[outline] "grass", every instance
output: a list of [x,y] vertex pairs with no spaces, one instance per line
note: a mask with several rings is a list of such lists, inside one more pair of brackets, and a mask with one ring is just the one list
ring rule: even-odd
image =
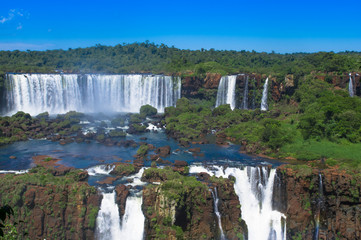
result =
[[281,148],[280,153],[285,156],[291,156],[300,160],[314,160],[323,158],[331,158],[339,161],[340,164],[352,165],[361,167],[361,143],[351,143],[345,140],[338,143],[333,142],[323,139],[319,141],[315,140],[310,140],[304,141],[298,132],[294,139],[293,143],[287,144]]

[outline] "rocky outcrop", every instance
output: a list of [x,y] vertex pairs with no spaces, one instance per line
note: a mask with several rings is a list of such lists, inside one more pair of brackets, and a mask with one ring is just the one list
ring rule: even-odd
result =
[[288,237],[293,237],[298,236],[304,239],[313,239],[317,226],[319,226],[319,239],[361,239],[361,199],[360,194],[361,188],[360,183],[361,181],[360,176],[335,168],[331,168],[320,170],[306,166],[280,166],[277,171],[279,182],[275,195],[274,202],[284,202],[276,207],[285,213],[287,217],[287,227]]
[[129,192],[130,186],[126,186],[122,184],[118,185],[117,185],[115,189],[116,193],[116,203],[118,204],[119,210],[119,215],[121,219],[125,212],[126,203],[126,200],[129,194]]
[[2,203],[12,206],[15,212],[13,220],[18,223],[16,226],[20,238],[39,239],[94,239],[94,232],[96,219],[101,200],[101,196],[94,187],[90,187],[87,182],[83,182],[76,180],[77,176],[80,171],[72,170],[63,176],[54,176],[47,170],[41,167],[37,167],[30,173],[19,175],[0,175],[0,198]]
[[200,78],[196,76],[187,76],[182,78],[182,84],[181,93],[183,97],[191,98],[193,97],[197,97],[198,95],[198,90],[202,87],[204,82],[203,79]]
[[194,177],[183,176],[169,168],[161,169],[154,169],[148,169],[144,172],[142,181],[157,182],[161,184],[153,185],[151,184],[144,188],[143,193],[143,212],[146,218],[145,228],[147,239],[157,239],[161,238],[170,239],[218,239],[220,236],[220,232],[217,218],[214,211],[214,201],[211,191],[217,191],[219,198],[219,210],[222,216],[222,227],[227,239],[239,239],[239,236],[247,235],[246,224],[241,220],[241,213],[239,201],[233,187],[233,182],[227,179],[210,178],[209,176],[198,180]]
[[[234,182],[228,179],[221,179],[213,178],[207,181],[212,183],[211,187],[212,191],[216,191],[219,199],[219,204],[218,208],[221,215],[222,228],[227,239],[239,239],[239,236],[247,236],[247,227],[245,221],[241,219],[241,212],[239,199],[235,192],[234,187]],[[218,235],[220,234],[218,231]]]
[[160,147],[155,150],[155,153],[159,155],[161,157],[166,157],[170,155],[171,151],[171,150],[170,146],[162,146],[164,147]]
[[204,81],[203,87],[206,89],[217,89],[221,78],[222,77],[221,74],[219,74],[207,73],[205,78]]

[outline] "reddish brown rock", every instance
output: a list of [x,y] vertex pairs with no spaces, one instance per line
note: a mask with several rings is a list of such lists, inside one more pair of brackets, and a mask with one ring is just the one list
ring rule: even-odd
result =
[[166,157],[170,155],[171,151],[171,150],[170,146],[162,146],[164,147],[160,147],[155,150],[155,153],[159,155],[161,157]]
[[207,73],[206,76],[205,80],[204,78],[204,83],[203,87],[207,89],[218,89],[219,83],[222,76],[219,74]]
[[187,151],[194,153],[196,153],[197,151],[197,153],[201,151],[202,150],[198,147],[196,148],[191,148]]
[[115,189],[116,193],[116,203],[118,204],[120,217],[121,219],[124,214],[125,212],[126,203],[126,200],[129,194],[129,192],[130,186],[126,186],[122,184],[121,185],[117,185]]
[[[359,210],[361,207],[360,187],[357,183],[361,181],[357,174],[351,175],[337,168],[330,168],[323,170],[314,169],[310,167],[305,167],[297,169],[285,165],[278,168],[277,173],[280,180],[280,194],[273,194],[279,199],[274,202],[284,202],[285,206],[276,206],[286,214],[287,218],[287,227],[289,236],[295,236],[301,233],[303,239],[313,239],[315,221],[314,217],[317,211],[320,210],[320,237],[324,239],[334,239],[338,238],[345,239],[359,239],[361,236],[361,213]],[[319,200],[319,173],[322,178],[322,200],[321,209],[317,204]]]

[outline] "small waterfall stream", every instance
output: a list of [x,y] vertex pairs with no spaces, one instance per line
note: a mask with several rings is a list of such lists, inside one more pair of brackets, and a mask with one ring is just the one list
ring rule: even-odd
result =
[[351,73],[349,73],[349,84],[348,89],[350,97],[354,97],[354,91],[352,77]]
[[262,94],[261,109],[263,111],[267,111],[268,109],[267,99],[268,97],[268,78],[267,78],[264,85]]
[[242,214],[242,219],[246,222],[248,229],[248,240],[286,240],[286,219],[285,215],[278,211],[272,209],[272,198],[274,181],[276,173],[275,169],[269,169],[266,167],[254,167],[248,166],[243,169],[231,167],[225,169],[219,166],[211,166],[212,170],[201,166],[190,166],[190,173],[194,173],[205,172],[213,176],[226,178],[231,175],[235,177],[236,181],[234,185],[235,191],[239,198]]
[[320,172],[318,176],[319,180],[318,194],[316,202],[316,208],[314,216],[315,223],[314,240],[318,240],[319,238],[320,217],[320,215],[324,200],[323,191],[323,185],[322,176]]
[[115,189],[110,193],[102,193],[103,197],[96,221],[96,239],[101,239],[114,240],[119,239],[120,233],[121,235],[120,223],[119,210],[118,206],[115,201]]
[[216,186],[213,191],[211,191],[214,202],[214,210],[218,220],[218,223],[221,235],[220,238],[221,240],[225,240],[226,239],[224,234],[221,222],[221,215],[218,209],[218,204],[219,200]]
[[236,81],[237,75],[234,75],[230,76],[223,76],[220,81],[219,84],[217,94],[216,107],[226,104],[230,104],[230,106],[232,110],[234,109],[236,104],[235,95],[235,91]]

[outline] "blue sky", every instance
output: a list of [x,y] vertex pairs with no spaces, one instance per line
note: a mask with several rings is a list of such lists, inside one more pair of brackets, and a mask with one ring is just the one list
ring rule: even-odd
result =
[[87,1],[66,0],[62,1],[34,1],[0,0],[0,50],[28,50],[63,49],[92,46],[96,44],[109,45],[149,40],[158,44],[162,43],[184,49],[196,49],[205,48],[264,51],[269,52],[273,51],[282,53],[289,52],[342,51],[347,50],[361,51],[361,18],[359,12],[361,1],[349,0],[337,1],[311,0],[291,0],[287,1],[279,0],[240,0],[236,1],[224,0],[218,1],[208,0],[159,1],[127,0],[113,1],[109,0]]

